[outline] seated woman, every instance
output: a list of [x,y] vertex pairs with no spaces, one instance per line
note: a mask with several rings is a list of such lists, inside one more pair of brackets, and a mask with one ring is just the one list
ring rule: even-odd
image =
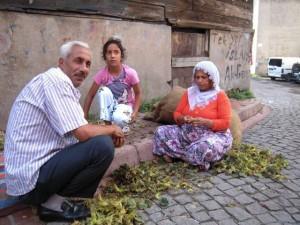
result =
[[128,123],[135,121],[136,117],[137,117],[141,101],[141,92],[138,75],[136,71],[128,66],[122,63],[125,57],[125,49],[122,44],[120,39],[112,37],[104,44],[103,49],[102,56],[106,63],[106,67],[102,69],[95,75],[93,83],[85,99],[83,108],[84,110],[85,118],[87,118],[90,107],[96,93],[98,93],[99,106],[100,120],[107,122],[111,122],[116,124],[122,128],[127,127]]
[[213,162],[220,160],[223,156],[231,147],[233,139],[229,129],[231,114],[231,106],[228,98],[224,91],[220,90],[219,83],[219,72],[215,64],[210,61],[201,61],[193,68],[193,84],[183,95],[174,113],[174,119],[178,125],[168,125],[158,127],[155,133],[154,140],[154,146],[153,153],[160,156],[163,156],[166,161],[171,162],[173,158],[179,158],[193,165],[197,165],[202,170],[208,170]]

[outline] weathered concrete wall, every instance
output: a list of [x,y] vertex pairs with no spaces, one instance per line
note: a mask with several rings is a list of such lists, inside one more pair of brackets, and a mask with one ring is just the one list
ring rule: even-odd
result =
[[300,10],[300,0],[260,0],[259,5],[258,32],[257,30],[257,52],[256,73],[258,74],[267,75],[267,61],[268,57],[280,56],[287,57],[300,57],[300,18],[299,14]]
[[[0,110],[0,129],[5,129],[9,111],[13,102],[17,95],[27,82],[39,73],[44,71],[49,67],[57,65],[59,46],[67,40],[71,40],[75,39],[84,41],[90,44],[93,54],[92,66],[90,75],[81,88],[83,99],[86,94],[92,82],[92,78],[99,68],[105,65],[104,60],[100,57],[104,42],[112,35],[120,35],[127,50],[127,56],[126,63],[136,69],[140,77],[143,93],[143,98],[147,99],[164,95],[169,91],[170,87],[166,82],[171,79],[171,27],[164,25],[95,18],[68,16],[61,16],[30,14],[0,11],[0,87],[1,91],[0,100],[1,105]],[[94,113],[96,112],[96,106],[94,103],[92,108]]]
[[251,33],[231,32],[225,31],[211,30],[210,37],[210,49],[209,58],[216,63],[220,71],[220,84],[223,89],[228,90],[233,88],[248,89],[250,86],[250,65],[251,57],[252,35]]

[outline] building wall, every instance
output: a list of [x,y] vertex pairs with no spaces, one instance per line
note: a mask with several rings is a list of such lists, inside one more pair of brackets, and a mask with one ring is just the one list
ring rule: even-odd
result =
[[[57,64],[59,46],[67,40],[78,39],[89,43],[93,52],[93,61],[90,75],[80,89],[84,98],[92,81],[92,77],[105,63],[100,57],[102,45],[112,35],[118,35],[122,38],[128,54],[126,63],[136,69],[140,77],[144,99],[149,99],[165,95],[170,89],[169,84],[178,84],[186,87],[190,85],[192,68],[199,60],[208,59],[216,62],[221,74],[221,87],[225,89],[236,88],[246,89],[250,87],[249,76],[249,55],[251,55],[252,33],[252,0],[119,0],[115,1],[97,0],[68,0],[64,1],[58,0],[28,1],[0,0],[0,87],[3,94],[0,97],[0,129],[5,129],[8,114],[14,99],[27,82],[39,73]],[[200,50],[200,55],[182,55],[172,57],[172,39],[175,29],[193,29],[193,31],[176,44],[176,48],[194,48]],[[194,38],[194,32],[201,32],[205,30],[204,37]],[[96,114],[97,106],[94,101],[92,108],[92,113]],[[176,71],[175,77],[172,71]],[[192,40],[190,44],[185,43]]]
[[[127,50],[127,56],[126,63],[136,69],[139,75],[143,92],[143,98],[148,99],[164,95],[170,90],[170,86],[166,83],[171,79],[171,27],[161,24],[151,24],[139,22],[132,22],[100,18],[96,19],[85,17],[43,15],[0,11],[0,88],[2,93],[0,96],[1,107],[0,108],[0,129],[5,129],[9,111],[13,102],[17,95],[27,82],[39,73],[45,71],[48,67],[57,66],[59,46],[67,40],[75,39],[84,41],[90,44],[93,55],[91,72],[84,84],[80,87],[83,99],[86,94],[92,82],[92,77],[99,69],[105,65],[104,60],[100,57],[104,42],[112,35],[117,35],[121,37]],[[93,113],[96,113],[97,106],[94,101],[93,108]]]
[[226,90],[238,88],[241,89],[248,89],[250,86],[250,67],[251,57],[252,37],[252,33],[242,32],[232,32],[226,31],[212,30],[210,37],[210,59],[214,61],[218,67],[220,71],[220,86]]
[[257,39],[256,72],[258,74],[267,75],[267,61],[268,57],[280,56],[287,57],[300,57],[300,18],[299,14],[300,10],[300,0],[260,0],[259,5],[259,13],[258,22]]

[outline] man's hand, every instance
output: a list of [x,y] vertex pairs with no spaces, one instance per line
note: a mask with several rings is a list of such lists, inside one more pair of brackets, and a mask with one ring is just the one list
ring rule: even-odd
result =
[[124,133],[123,133],[121,128],[119,126],[115,125],[110,125],[112,126],[114,130],[113,129],[112,137],[115,147],[120,147],[124,144],[125,140],[124,137]]

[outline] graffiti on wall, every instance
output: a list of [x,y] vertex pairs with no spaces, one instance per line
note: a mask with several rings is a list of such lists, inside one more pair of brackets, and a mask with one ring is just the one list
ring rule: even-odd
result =
[[235,80],[248,79],[249,73],[249,66],[251,63],[251,35],[247,33],[229,32],[212,32],[212,38],[214,46],[219,50],[217,51],[222,51],[224,58],[224,64],[225,68],[224,72],[225,72],[223,79],[224,83],[230,83]]

